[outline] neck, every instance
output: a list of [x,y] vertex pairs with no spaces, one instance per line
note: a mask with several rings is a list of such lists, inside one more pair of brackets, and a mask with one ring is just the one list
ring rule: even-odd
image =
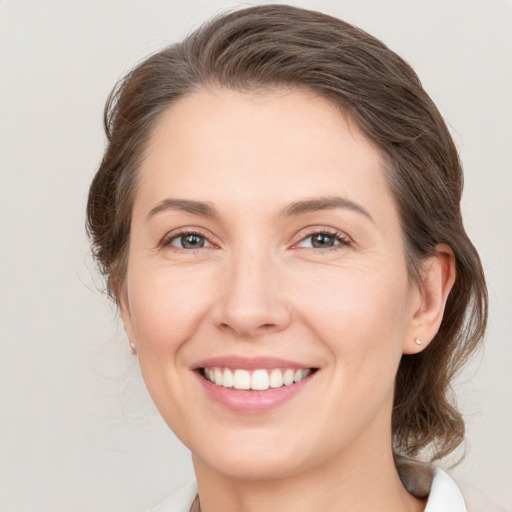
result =
[[260,512],[272,510],[282,512],[315,512],[319,510],[334,511],[359,511],[378,510],[382,512],[419,512],[424,510],[425,502],[415,498],[407,492],[401,482],[394,464],[391,447],[378,451],[374,447],[384,445],[379,442],[365,453],[360,450],[342,454],[322,465],[301,473],[274,480],[264,479],[259,480],[238,478],[221,474],[208,466],[197,457],[193,456],[194,466],[198,483],[201,512],[223,512],[227,510],[236,510],[240,512]]

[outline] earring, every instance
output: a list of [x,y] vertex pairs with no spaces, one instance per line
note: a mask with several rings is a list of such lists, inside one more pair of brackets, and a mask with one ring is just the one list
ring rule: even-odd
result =
[[130,341],[129,344],[132,350],[135,351],[136,351],[136,347],[134,343]]
[[416,338],[415,341],[415,342],[417,345],[421,345],[422,343],[421,339],[420,338]]

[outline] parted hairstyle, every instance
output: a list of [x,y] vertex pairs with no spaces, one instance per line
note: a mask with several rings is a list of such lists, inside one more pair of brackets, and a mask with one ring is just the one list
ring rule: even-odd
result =
[[138,179],[138,169],[152,129],[164,111],[179,99],[200,89],[221,88],[239,91],[262,91],[283,88],[308,90],[328,100],[353,121],[380,149],[384,159],[384,172],[399,211],[410,279],[421,280],[422,261],[434,252],[438,244],[447,244],[455,252],[456,280],[447,300],[444,316],[438,333],[426,349],[415,355],[403,355],[397,373],[392,421],[393,445],[396,458],[413,455],[428,447],[432,458],[439,458],[453,451],[464,439],[464,421],[452,400],[450,382],[478,345],[484,333],[487,317],[487,290],[479,256],[464,230],[460,208],[463,178],[459,157],[445,122],[410,66],[381,42],[360,29],[328,15],[284,5],[265,5],[229,12],[213,18],[180,42],[167,47],[143,61],[118,82],[107,100],[104,119],[108,145],[90,189],[87,207],[87,228],[94,255],[106,279],[108,292],[118,303],[124,292],[132,210]]

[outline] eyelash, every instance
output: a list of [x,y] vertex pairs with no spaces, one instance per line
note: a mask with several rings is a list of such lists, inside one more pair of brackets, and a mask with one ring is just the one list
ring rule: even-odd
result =
[[320,248],[308,247],[308,249],[313,249],[317,251],[324,252],[334,251],[345,248],[351,246],[352,242],[348,237],[341,232],[333,229],[321,228],[323,229],[314,229],[310,231],[305,234],[301,238],[295,245],[304,241],[316,235],[324,235],[335,239],[338,244],[331,247],[325,248]]
[[[324,228],[322,229],[315,229],[308,232],[302,236],[300,240],[294,244],[294,246],[308,239],[315,235],[324,235],[335,239],[339,243],[331,247],[325,248],[320,248],[308,247],[308,249],[314,249],[318,252],[325,252],[338,250],[346,247],[351,246],[352,242],[348,237],[339,231]],[[170,244],[176,239],[187,236],[197,236],[204,239],[210,246],[215,246],[201,230],[192,230],[184,229],[164,237],[159,245],[161,249],[167,247],[177,251],[185,251],[190,252],[203,248],[191,249],[187,249],[176,247]]]
[[159,244],[160,248],[170,248],[175,251],[187,251],[191,252],[199,249],[186,249],[173,246],[170,244],[175,240],[187,236],[197,236],[204,239],[206,241],[212,246],[216,245],[209,241],[205,233],[204,233],[199,230],[187,229],[183,229],[175,233],[165,236]]

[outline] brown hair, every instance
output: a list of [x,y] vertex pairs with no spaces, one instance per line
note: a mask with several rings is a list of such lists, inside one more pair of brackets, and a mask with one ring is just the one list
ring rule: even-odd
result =
[[421,279],[421,262],[441,243],[449,244],[455,254],[457,277],[447,302],[443,321],[435,338],[424,351],[416,355],[404,355],[398,369],[392,422],[394,450],[397,455],[414,455],[427,446],[433,447],[434,459],[448,454],[463,441],[465,423],[450,398],[450,381],[477,346],[484,333],[487,316],[487,291],[479,257],[464,230],[460,209],[463,180],[458,154],[444,121],[410,66],[381,42],[363,31],[335,18],[316,12],[283,5],[265,5],[236,11],[214,18],[181,42],[168,47],[145,60],[120,81],[111,94],[105,107],[105,128],[108,139],[108,147],[90,189],[87,211],[87,228],[96,258],[106,278],[109,293],[118,300],[123,293],[132,207],[137,181],[137,169],[152,128],[162,112],[178,99],[200,88],[217,87],[247,91],[279,87],[306,88],[338,105],[381,150],[385,158],[389,185],[399,209],[411,278]]

